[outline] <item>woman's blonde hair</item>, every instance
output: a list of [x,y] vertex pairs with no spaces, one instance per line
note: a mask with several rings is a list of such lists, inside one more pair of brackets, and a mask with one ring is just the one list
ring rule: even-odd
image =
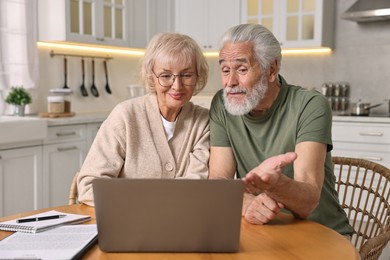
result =
[[180,60],[185,60],[188,65],[196,64],[197,82],[194,91],[194,95],[198,94],[202,90],[203,90],[207,82],[208,76],[208,64],[198,44],[190,37],[186,35],[175,33],[161,33],[154,36],[149,43],[145,51],[144,57],[142,59],[140,64],[141,68],[141,82],[150,93],[156,92],[153,79],[154,76],[153,69],[157,59],[161,59],[165,62],[172,64]]

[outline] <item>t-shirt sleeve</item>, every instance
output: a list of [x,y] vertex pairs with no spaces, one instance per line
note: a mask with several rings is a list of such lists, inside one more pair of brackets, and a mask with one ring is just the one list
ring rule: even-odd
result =
[[231,147],[230,141],[228,135],[225,115],[225,111],[222,98],[222,92],[220,89],[215,95],[212,100],[209,114],[210,118],[210,146],[227,147]]
[[306,102],[304,102],[304,106],[301,113],[298,124],[297,143],[305,141],[310,141],[323,143],[327,145],[327,151],[329,152],[333,149],[331,136],[332,120],[332,112],[330,108],[329,104],[325,97],[318,95],[314,95]]

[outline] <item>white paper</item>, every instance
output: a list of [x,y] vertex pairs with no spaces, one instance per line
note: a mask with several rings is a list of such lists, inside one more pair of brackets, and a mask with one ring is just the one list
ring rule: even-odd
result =
[[6,238],[0,241],[0,259],[71,259],[87,246],[97,235],[97,228],[96,224],[85,224],[83,225],[72,225],[62,226],[42,232],[33,234],[31,233],[17,232]]

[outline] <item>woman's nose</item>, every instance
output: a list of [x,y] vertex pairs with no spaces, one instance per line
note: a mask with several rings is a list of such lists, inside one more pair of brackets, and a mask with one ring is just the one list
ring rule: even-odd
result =
[[175,90],[179,90],[183,87],[182,80],[180,76],[175,76],[174,81],[171,87],[171,88]]

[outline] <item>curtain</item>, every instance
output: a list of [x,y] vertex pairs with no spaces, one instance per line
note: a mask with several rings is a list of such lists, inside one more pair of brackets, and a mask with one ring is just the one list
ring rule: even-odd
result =
[[0,115],[9,112],[11,108],[5,104],[4,100],[11,86],[21,86],[33,92],[37,85],[39,74],[39,67],[38,50],[36,45],[38,28],[37,27],[37,0],[0,0]]

